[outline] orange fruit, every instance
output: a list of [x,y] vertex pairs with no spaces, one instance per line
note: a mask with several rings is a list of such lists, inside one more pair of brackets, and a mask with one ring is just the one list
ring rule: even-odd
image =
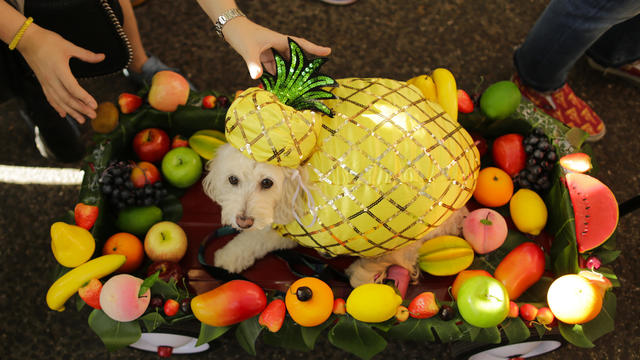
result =
[[513,182],[510,176],[504,171],[495,167],[489,167],[482,169],[479,173],[476,188],[473,194],[474,198],[482,205],[490,207],[499,207],[508,203],[513,194]]
[[558,278],[550,285],[547,295],[547,302],[552,312],[558,320],[568,324],[580,324],[585,323],[593,319],[600,313],[603,303],[603,292],[593,283],[584,277],[574,274],[568,274]]
[[105,243],[103,249],[103,255],[112,254],[120,254],[126,256],[126,261],[117,271],[121,273],[130,273],[137,269],[141,264],[144,258],[144,250],[142,242],[135,236],[129,233],[122,232],[112,235]]
[[319,325],[328,319],[333,310],[334,298],[332,289],[323,281],[312,277],[304,277],[294,282],[286,292],[285,300],[286,308],[292,318],[297,324],[307,327],[311,327]]

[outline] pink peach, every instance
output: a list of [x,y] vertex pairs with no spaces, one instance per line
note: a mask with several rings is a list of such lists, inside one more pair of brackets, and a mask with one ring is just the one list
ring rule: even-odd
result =
[[477,254],[486,254],[500,247],[504,242],[507,236],[508,230],[506,222],[503,216],[494,210],[486,208],[482,208],[473,211],[466,217],[463,223],[463,236],[472,247]]
[[120,274],[112,277],[103,285],[100,295],[100,305],[105,314],[114,320],[122,322],[126,322],[134,320],[138,318],[144,313],[148,306],[150,301],[150,290],[147,290],[141,297],[137,297],[143,280],[139,278],[126,274]]
[[179,105],[185,105],[189,95],[189,85],[186,79],[181,75],[175,72],[166,70],[157,72],[153,77],[148,96],[148,103],[155,109],[167,112],[172,112],[176,110]]

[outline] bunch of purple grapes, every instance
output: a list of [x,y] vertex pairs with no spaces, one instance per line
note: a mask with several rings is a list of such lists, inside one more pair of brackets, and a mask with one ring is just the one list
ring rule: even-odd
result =
[[557,155],[553,146],[541,128],[534,128],[523,140],[524,149],[527,156],[526,167],[517,174],[514,179],[514,184],[519,188],[527,188],[542,194],[547,192],[550,188],[552,184],[553,169],[558,159]]
[[114,161],[110,162],[108,166],[99,179],[101,192],[105,195],[109,203],[118,211],[130,206],[148,206],[157,204],[167,195],[167,191],[160,180],[152,184],[146,184],[144,187],[136,188],[130,178],[133,164],[125,161]]

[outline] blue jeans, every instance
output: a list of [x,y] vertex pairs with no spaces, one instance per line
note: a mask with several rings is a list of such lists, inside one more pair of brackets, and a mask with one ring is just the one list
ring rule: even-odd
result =
[[580,57],[585,53],[602,66],[607,67],[617,67],[640,59],[640,0],[552,0],[530,31],[524,43],[514,54],[514,61],[517,72],[524,84],[538,91],[548,91],[558,89],[564,85],[569,71]]

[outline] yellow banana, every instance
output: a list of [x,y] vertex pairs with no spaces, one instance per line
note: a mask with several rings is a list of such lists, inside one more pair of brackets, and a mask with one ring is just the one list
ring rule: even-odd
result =
[[108,255],[104,255],[89,261],[71,270],[55,281],[48,291],[46,297],[46,301],[49,307],[53,310],[60,311],[64,311],[64,303],[81,287],[93,278],[101,278],[117,270],[126,260],[126,256],[118,254],[112,254]]
[[205,129],[195,132],[192,136],[200,135],[204,135],[216,138],[222,141],[226,142],[226,138],[224,133],[220,131],[212,129]]
[[434,84],[433,80],[430,76],[426,75],[420,75],[415,77],[408,80],[407,83],[418,87],[421,91],[426,99],[433,101],[437,101],[436,85]]
[[449,70],[442,68],[438,68],[433,71],[431,75],[435,84],[437,95],[437,101],[450,116],[455,121],[457,121],[458,110],[457,97],[457,88],[455,79],[453,75]]
[[202,130],[197,132],[190,137],[188,141],[191,148],[195,151],[202,157],[207,160],[211,160],[213,158],[218,147],[226,143],[225,135],[221,132],[216,130]]

